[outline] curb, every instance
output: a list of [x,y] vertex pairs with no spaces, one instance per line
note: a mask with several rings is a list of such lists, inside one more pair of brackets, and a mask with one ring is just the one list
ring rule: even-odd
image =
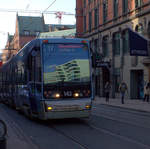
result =
[[145,110],[138,109],[134,109],[129,107],[124,107],[117,105],[110,105],[102,103],[96,103],[94,104],[100,105],[104,105],[110,107],[114,107],[122,109],[124,109],[132,111],[143,112],[140,114],[146,115],[146,114],[150,115],[150,112]]

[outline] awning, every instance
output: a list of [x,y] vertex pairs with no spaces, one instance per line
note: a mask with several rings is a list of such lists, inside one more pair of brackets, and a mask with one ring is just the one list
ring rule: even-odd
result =
[[128,28],[129,37],[129,41],[130,55],[133,56],[147,56],[149,55],[148,50],[148,39],[145,38],[145,37],[138,33],[133,31],[132,29]]

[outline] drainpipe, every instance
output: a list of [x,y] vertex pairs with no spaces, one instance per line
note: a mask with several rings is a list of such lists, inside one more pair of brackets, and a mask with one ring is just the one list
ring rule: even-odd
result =
[[114,70],[114,53],[113,49],[114,51],[113,44],[113,35],[112,38],[110,40],[110,44],[112,47],[112,58],[111,63],[111,67],[110,71],[111,69],[110,73],[111,72],[110,76],[110,80],[112,80],[112,98],[115,98],[115,82],[114,75],[115,77]]

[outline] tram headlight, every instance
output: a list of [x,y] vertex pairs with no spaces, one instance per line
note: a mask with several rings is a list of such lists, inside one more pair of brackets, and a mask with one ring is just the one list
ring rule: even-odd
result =
[[50,106],[48,106],[47,109],[49,111],[51,111],[53,108]]
[[85,108],[87,109],[91,109],[91,105],[86,105]]
[[73,96],[77,98],[78,96],[79,98],[79,93],[74,93],[74,95]]
[[60,93],[55,93],[54,96],[56,98],[60,98]]

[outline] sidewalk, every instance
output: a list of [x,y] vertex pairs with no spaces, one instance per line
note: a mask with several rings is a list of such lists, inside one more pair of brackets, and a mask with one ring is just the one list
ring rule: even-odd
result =
[[121,104],[121,99],[119,98],[111,98],[110,97],[109,102],[106,102],[104,97],[100,97],[96,96],[93,102],[95,104],[103,104],[111,106],[121,107],[122,108],[126,108],[138,111],[145,112],[149,112],[150,114],[150,102],[148,103],[149,102],[144,102],[140,99],[125,99],[124,102],[125,100],[125,104]]

